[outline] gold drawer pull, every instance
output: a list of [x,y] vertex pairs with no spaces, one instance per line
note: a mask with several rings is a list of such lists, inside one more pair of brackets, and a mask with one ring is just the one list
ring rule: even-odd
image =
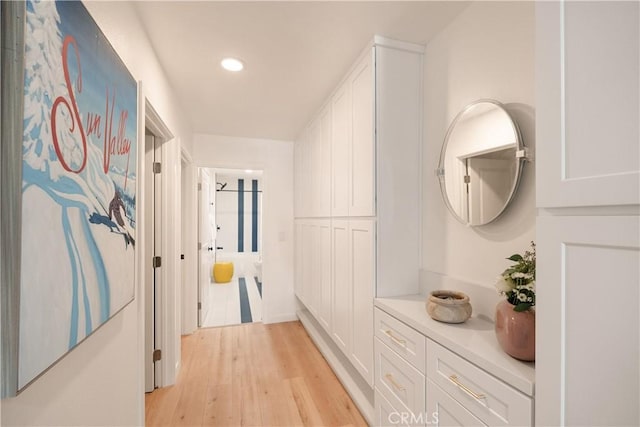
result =
[[385,377],[392,385],[392,386],[402,392],[404,392],[406,389],[397,383],[394,378],[392,374],[388,373],[384,375],[386,376]]
[[395,342],[398,344],[403,346],[406,347],[406,341],[403,339],[397,338],[393,333],[391,330],[386,330],[385,333],[390,338]]
[[487,397],[483,394],[479,394],[473,391],[459,381],[458,377],[456,375],[452,375],[448,377],[450,381],[451,381],[460,388],[470,395],[476,399],[481,400],[479,399],[484,399]]

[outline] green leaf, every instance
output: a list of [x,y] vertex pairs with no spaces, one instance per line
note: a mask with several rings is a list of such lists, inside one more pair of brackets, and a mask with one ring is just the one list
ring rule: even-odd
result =
[[522,256],[518,254],[515,254],[506,259],[516,262],[518,262],[523,260],[523,258]]
[[527,310],[530,308],[530,304],[528,303],[522,303],[518,304],[514,307],[514,311],[518,312],[522,312]]

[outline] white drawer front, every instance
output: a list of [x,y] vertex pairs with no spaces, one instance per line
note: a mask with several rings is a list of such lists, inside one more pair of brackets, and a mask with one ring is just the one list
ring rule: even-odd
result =
[[427,413],[432,415],[431,425],[441,427],[447,427],[462,426],[466,427],[475,426],[487,426],[482,421],[477,418],[468,410],[428,378],[427,383]]
[[395,408],[377,389],[375,392],[375,420],[376,426],[383,427],[401,426],[408,427],[424,427],[425,425],[421,418],[413,416],[405,409],[401,409]]
[[376,308],[374,325],[375,331],[375,335],[383,342],[399,354],[421,372],[424,373],[425,361],[425,357],[426,339],[423,335],[381,310]]
[[375,386],[396,408],[406,410],[418,414],[424,412],[425,406],[425,379],[424,375],[414,368],[378,339],[375,339]]
[[528,426],[532,424],[533,404],[532,399],[518,391],[452,352],[431,340],[427,340],[427,377],[449,394],[483,422],[489,425],[507,425]]

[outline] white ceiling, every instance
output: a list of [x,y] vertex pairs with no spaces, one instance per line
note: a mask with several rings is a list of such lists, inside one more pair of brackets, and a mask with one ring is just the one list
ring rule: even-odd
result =
[[[376,34],[396,39],[425,44],[469,4],[461,1],[357,2],[323,1],[276,2],[266,1],[249,2],[241,1],[145,1],[135,3],[141,19],[165,72],[191,121],[194,132],[233,136],[286,140],[293,140],[336,85],[369,40]],[[220,60],[226,56],[235,56],[245,61],[245,70],[234,74],[220,68]]]

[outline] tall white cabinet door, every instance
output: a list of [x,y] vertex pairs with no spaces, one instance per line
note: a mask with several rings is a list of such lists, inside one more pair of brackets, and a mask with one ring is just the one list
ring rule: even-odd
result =
[[374,127],[374,89],[373,48],[371,55],[367,55],[355,69],[350,80],[352,103],[352,133],[351,156],[351,186],[349,212],[349,216],[375,216],[374,200],[375,184],[374,174],[375,158]]
[[309,158],[309,167],[307,172],[309,176],[308,192],[309,192],[309,217],[318,217],[320,209],[320,198],[321,176],[320,172],[322,167],[321,163],[322,157],[322,145],[320,119],[315,119],[309,127],[309,148],[308,152]]
[[318,193],[319,201],[318,212],[318,216],[323,217],[327,217],[331,216],[331,153],[332,131],[332,114],[331,105],[330,103],[321,111],[319,120],[320,122],[320,165],[318,173],[319,184]]
[[331,216],[347,216],[349,213],[349,198],[351,182],[350,177],[351,114],[351,106],[349,85],[345,83],[336,93],[332,99],[332,129],[331,152],[331,174],[332,178],[331,189]]
[[303,265],[303,243],[302,220],[295,220],[294,225],[294,237],[295,241],[294,248],[295,252],[294,257],[294,291],[296,296],[301,300],[303,299],[303,271],[302,273]]
[[351,344],[351,320],[352,282],[350,278],[349,239],[348,220],[333,220],[331,228],[332,240],[332,334],[334,341],[347,357],[348,357]]
[[538,207],[628,205],[640,203],[640,100],[640,5],[637,1],[577,2],[536,2],[536,153],[537,163],[536,181]]
[[318,253],[317,257],[318,263],[318,282],[319,295],[318,310],[318,319],[320,323],[329,334],[331,331],[331,220],[320,220],[318,224],[318,243],[317,241]]
[[374,377],[373,326],[373,299],[375,283],[375,220],[349,220],[349,227],[351,270],[351,280],[353,288],[350,313],[352,317],[352,337],[351,358],[354,365],[369,385],[373,386]]
[[640,217],[636,216],[540,216],[537,223],[538,253],[537,261],[536,390],[536,425],[640,425],[640,319],[639,314],[640,290],[638,275],[640,271]]

